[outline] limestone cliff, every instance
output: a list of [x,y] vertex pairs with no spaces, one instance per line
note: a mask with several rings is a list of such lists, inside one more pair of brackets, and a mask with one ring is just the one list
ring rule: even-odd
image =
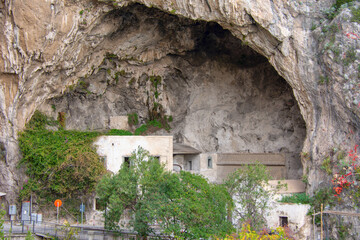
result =
[[[346,8],[331,22],[323,20],[325,10],[332,5],[333,1],[227,0],[154,0],[122,1],[32,0],[0,0],[0,82],[0,154],[0,191],[8,192],[7,201],[13,201],[21,184],[22,172],[15,167],[20,157],[17,144],[17,132],[22,130],[36,109],[41,109],[55,115],[51,107],[68,114],[67,127],[85,129],[106,129],[110,117],[136,111],[145,118],[146,77],[157,74],[163,78],[162,102],[167,113],[174,116],[172,133],[182,142],[186,142],[205,151],[235,152],[239,151],[262,152],[285,152],[294,160],[289,172],[299,178],[302,170],[308,178],[308,192],[312,191],[328,179],[319,167],[330,150],[334,148],[349,149],[359,141],[359,97],[358,74],[359,24],[349,20],[350,10]],[[322,31],[324,24],[335,24],[341,30],[331,33]],[[356,58],[345,64],[346,54],[352,48]],[[337,59],[328,43],[339,47]],[[299,155],[301,151],[307,155],[300,164]]]

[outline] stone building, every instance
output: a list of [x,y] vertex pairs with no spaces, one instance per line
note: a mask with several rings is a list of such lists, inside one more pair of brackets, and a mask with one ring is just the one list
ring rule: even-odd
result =
[[[166,169],[171,171],[178,172],[182,170],[203,175],[211,182],[222,183],[230,173],[249,164],[261,163],[266,166],[273,180],[269,182],[270,187],[275,187],[279,182],[287,185],[286,189],[281,189],[270,203],[271,208],[268,212],[266,218],[268,226],[274,228],[281,226],[288,225],[295,234],[302,239],[310,234],[309,227],[310,222],[306,215],[309,208],[309,205],[303,205],[280,203],[275,200],[286,194],[305,192],[305,185],[300,179],[291,179],[286,170],[286,155],[281,153],[218,153],[216,152],[204,153],[188,145],[173,142],[173,136],[101,136],[96,140],[97,151],[105,160],[106,168],[111,172],[116,173],[124,162],[128,162],[132,152],[140,146],[148,151],[150,155],[159,158],[160,162],[165,164]],[[101,219],[101,212],[95,211],[92,217],[95,221]],[[96,210],[96,203],[94,203],[94,209]]]

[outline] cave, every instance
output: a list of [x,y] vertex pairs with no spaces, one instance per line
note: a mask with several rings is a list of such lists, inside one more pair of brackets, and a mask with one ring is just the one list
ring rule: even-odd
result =
[[286,159],[286,179],[300,179],[303,172],[300,155],[306,135],[306,127],[291,88],[269,63],[268,59],[251,49],[246,42],[234,37],[230,32],[214,22],[195,21],[138,4],[134,4],[123,8],[110,11],[91,27],[84,40],[89,45],[94,45],[88,54],[99,63],[90,67],[88,72],[71,85],[62,93],[50,98],[38,107],[39,110],[55,118],[61,113],[66,113],[66,129],[107,131],[112,128],[111,119],[133,113],[138,114],[141,125],[148,117],[147,101],[152,88],[149,79],[160,76],[161,82],[157,90],[158,100],[166,115],[172,118],[169,131],[162,130],[152,134],[174,136],[174,142],[187,144],[202,152],[213,153],[283,153]]

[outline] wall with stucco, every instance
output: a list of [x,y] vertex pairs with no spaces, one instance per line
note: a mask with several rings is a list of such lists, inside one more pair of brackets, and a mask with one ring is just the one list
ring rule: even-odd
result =
[[288,227],[290,228],[293,235],[296,239],[307,239],[310,237],[311,225],[310,216],[306,216],[310,208],[310,205],[306,204],[281,203],[273,199],[273,202],[270,203],[270,207],[268,212],[265,216],[267,223],[268,227],[273,228],[277,228],[280,224],[280,217],[287,217],[288,221]]
[[124,157],[130,157],[133,151],[137,149],[139,145],[146,150],[149,151],[150,155],[159,157],[161,163],[165,163],[166,169],[171,171],[173,168],[173,136],[101,136],[94,143],[97,148],[97,153],[101,156],[105,158],[105,163],[107,169],[115,173],[119,171],[121,165],[124,161]]

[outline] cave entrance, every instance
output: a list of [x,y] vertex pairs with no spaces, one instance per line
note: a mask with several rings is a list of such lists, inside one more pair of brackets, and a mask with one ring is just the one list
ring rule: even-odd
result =
[[205,155],[198,160],[207,168],[208,156],[213,156],[213,170],[216,170],[216,154],[282,154],[285,158],[285,179],[299,179],[302,175],[302,167],[300,155],[306,131],[304,122],[291,88],[269,63],[266,58],[257,53],[216,23],[190,20],[163,12],[153,8],[149,8],[137,4],[111,11],[91,27],[87,40],[89,45],[94,44],[90,58],[102,54],[103,58],[97,65],[87,66],[90,72],[83,77],[62,96],[50,99],[41,106],[40,110],[56,117],[58,111],[66,114],[66,128],[85,130],[104,130],[112,128],[122,128],[135,129],[126,123],[127,114],[135,113],[140,117],[136,127],[140,126],[149,116],[149,102],[160,105],[163,112],[173,119],[169,132],[162,130],[155,134],[174,135],[174,142],[187,144],[197,149]]

